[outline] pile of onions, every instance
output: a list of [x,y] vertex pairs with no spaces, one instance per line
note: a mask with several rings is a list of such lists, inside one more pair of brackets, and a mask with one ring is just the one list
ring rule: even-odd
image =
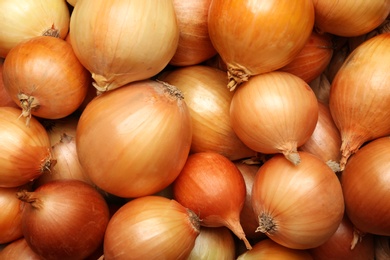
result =
[[240,83],[248,80],[251,76],[272,71],[280,68],[286,65],[293,60],[296,55],[302,50],[312,31],[314,23],[314,9],[312,0],[304,0],[292,2],[287,0],[270,0],[266,1],[250,0],[239,1],[235,0],[213,0],[210,6],[208,19],[209,33],[213,45],[221,57],[227,65],[229,81],[228,88],[233,91]]
[[339,226],[344,214],[344,205],[343,192],[337,175],[328,167],[326,163],[314,155],[306,152],[300,152],[302,162],[298,165],[290,164],[281,154],[275,155],[261,166],[257,174],[253,185],[252,194],[252,205],[254,210],[258,217],[259,225],[256,231],[264,233],[270,238],[276,242],[289,248],[298,249],[307,249],[316,247],[326,242],[335,232]]
[[4,0],[0,2],[0,10],[2,10],[2,18],[0,22],[1,33],[0,36],[0,57],[6,57],[9,51],[19,43],[23,41],[37,36],[41,36],[45,35],[57,37],[64,39],[68,33],[70,19],[70,15],[68,7],[65,1],[61,0],[26,0],[22,1]]
[[380,34],[366,41],[360,45],[350,54],[341,67],[332,82],[329,99],[329,108],[335,123],[340,132],[342,141],[341,150],[342,156],[340,162],[340,169],[343,170],[347,161],[351,154],[355,153],[365,142],[390,134],[390,112],[389,108],[390,98],[390,87],[389,89],[390,75],[389,71],[390,63],[390,33]]
[[390,2],[386,0],[373,0],[369,1],[363,0],[348,0],[340,1],[318,0],[314,0],[313,2],[315,10],[315,26],[318,31],[323,32],[327,32],[336,35],[348,37],[362,35],[369,32],[379,26],[387,17],[390,11]]
[[226,74],[220,70],[204,65],[196,65],[176,69],[162,74],[160,79],[179,88],[183,94],[191,115],[193,130],[191,149],[192,152],[216,152],[225,156],[231,160],[235,160],[255,156],[256,153],[245,145],[237,136],[232,128],[229,111],[230,105],[234,92],[226,91]]
[[9,243],[13,241],[22,237],[23,236],[22,229],[22,219],[21,202],[17,199],[15,195],[19,188],[18,186],[13,188],[0,188],[0,209],[1,207],[0,216],[0,244],[4,244]]
[[45,259],[84,259],[91,254],[102,244],[109,218],[109,210],[106,202],[99,192],[90,185],[78,180],[58,180],[49,182],[39,187],[35,190],[31,192],[23,189],[15,194],[23,202],[22,223],[22,229],[24,238],[33,251]]
[[169,64],[176,66],[184,66],[195,65],[207,60],[214,56],[217,53],[210,40],[208,30],[208,13],[211,0],[188,0],[184,1],[180,0],[173,0],[174,7],[178,23],[180,34],[178,45],[176,51]]
[[202,152],[190,154],[180,174],[173,184],[173,194],[175,199],[184,206],[190,209],[197,214],[201,220],[200,225],[207,227],[228,227],[239,239],[243,240],[247,249],[251,249],[251,245],[248,241],[240,223],[240,213],[244,205],[246,192],[245,182],[241,173],[234,163],[224,156],[214,152]]
[[192,135],[191,117],[181,92],[174,86],[152,80],[146,80],[138,82],[134,82],[120,88],[102,94],[90,102],[81,115],[76,129],[76,147],[80,163],[90,180],[104,191],[120,197],[138,197],[153,194],[165,188],[175,180],[184,166],[190,150]]
[[352,156],[346,165],[341,177],[341,182],[343,189],[346,207],[346,212],[349,218],[356,228],[362,232],[372,234],[390,236],[390,222],[388,221],[390,217],[390,193],[389,189],[390,181],[390,137],[386,136],[372,141],[365,145]]
[[78,2],[75,6],[71,15],[70,28],[70,40],[76,55],[84,66],[92,73],[93,83],[99,92],[111,90],[135,81],[147,79],[159,73],[169,62],[175,53],[179,39],[179,29],[172,0],[139,0],[131,1],[113,0],[109,1],[103,0],[85,0]]
[[187,259],[194,246],[196,238],[199,234],[199,219],[192,211],[184,207],[176,201],[157,196],[144,196],[130,201],[121,207],[111,218],[107,227],[104,239],[104,259],[172,259]]
[[295,164],[299,164],[300,160],[297,148],[305,143],[311,136],[316,126],[318,118],[318,102],[314,93],[307,83],[300,78],[290,73],[277,71],[267,73],[254,76],[248,81],[242,84],[240,88],[235,91],[233,98],[231,102],[230,111],[232,126],[237,135],[247,146],[255,151],[266,154],[283,153],[288,160]]
[[27,123],[32,114],[38,117],[53,119],[61,118],[69,115],[75,111],[81,104],[85,98],[90,80],[90,74],[78,60],[73,51],[71,46],[65,41],[58,38],[47,36],[39,36],[27,40],[20,43],[11,50],[4,61],[3,74],[4,86],[11,97],[23,110],[22,115],[27,118]]
[[52,158],[50,141],[47,133],[45,129],[38,120],[32,117],[28,128],[23,121],[19,119],[22,110],[11,107],[0,107],[0,144],[0,187],[17,187],[26,184],[42,175],[45,171],[49,170],[53,162]]

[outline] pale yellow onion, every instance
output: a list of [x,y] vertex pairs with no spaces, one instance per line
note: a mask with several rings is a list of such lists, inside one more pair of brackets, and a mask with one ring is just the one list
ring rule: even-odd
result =
[[227,65],[229,81],[228,86],[232,91],[238,85],[247,80],[251,76],[279,69],[289,63],[302,50],[312,31],[314,23],[314,9],[312,0],[288,1],[290,0],[213,0],[210,6],[208,20],[210,38],[215,48]]
[[[0,215],[0,244],[4,244],[9,243],[19,238],[23,237],[22,228],[22,211],[21,202],[16,197],[16,193],[21,187],[7,188],[0,188],[0,206],[1,210]],[[0,257],[0,259],[5,259],[3,258]]]
[[161,0],[157,1],[149,0],[82,0],[75,6],[71,16],[70,27],[70,39],[76,55],[80,61],[92,74],[94,85],[100,92],[111,90],[122,86],[128,83],[149,78],[159,73],[169,62],[177,49],[179,38],[179,30],[172,0]]
[[0,39],[0,57],[6,57],[11,48],[22,41],[36,36],[51,35],[65,39],[69,29],[70,15],[68,7],[64,0],[25,0],[21,1],[7,0],[2,0],[0,3],[0,8],[1,12],[0,17],[0,26],[1,30]]
[[217,152],[225,156],[231,160],[235,160],[254,156],[257,154],[245,145],[237,136],[233,130],[231,125],[229,111],[230,103],[233,97],[233,92],[226,91],[226,73],[214,68],[203,65],[195,65],[176,69],[172,71],[165,73],[161,76],[162,80],[180,89],[183,93],[185,101],[189,109],[191,115],[193,130],[191,149],[192,152],[203,152],[210,151]]
[[381,24],[387,17],[390,11],[390,1],[386,0],[346,0],[342,1],[334,0],[313,0],[315,11],[315,27],[322,32],[327,32],[336,35],[349,37],[354,36],[362,35],[371,31]]

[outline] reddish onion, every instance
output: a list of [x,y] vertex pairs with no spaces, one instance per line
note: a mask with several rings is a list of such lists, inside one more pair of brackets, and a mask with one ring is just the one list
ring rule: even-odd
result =
[[196,238],[199,234],[199,219],[192,211],[184,207],[176,201],[157,196],[145,196],[131,200],[120,208],[111,218],[107,227],[104,239],[104,259],[164,259],[186,259],[194,246]]
[[0,215],[0,244],[8,243],[20,238],[23,236],[22,229],[22,219],[21,202],[17,199],[15,195],[19,188],[18,186],[14,188],[0,188],[0,206],[1,210]]
[[23,234],[28,244],[32,250],[45,259],[82,259],[90,255],[101,245],[109,218],[109,212],[107,203],[97,190],[90,185],[78,180],[58,180],[44,184],[32,192],[24,190],[18,192],[17,197],[24,202],[24,206],[22,216],[22,226]]
[[16,240],[6,245],[4,249],[0,250],[0,259],[25,260],[42,260],[42,258],[37,254],[33,251],[27,243],[25,238],[23,237],[21,238]]
[[329,107],[334,121],[340,132],[342,141],[341,150],[342,156],[340,162],[340,169],[343,170],[347,161],[351,154],[355,153],[363,143],[390,134],[390,112],[389,108],[390,98],[390,74],[388,70],[390,66],[390,33],[380,34],[366,41],[358,47],[349,55],[336,75],[332,83],[329,99]]
[[252,205],[255,212],[258,216],[259,226],[257,231],[265,233],[270,238],[276,242],[284,246],[295,249],[307,249],[316,247],[326,242],[335,232],[339,226],[344,214],[344,202],[342,190],[339,180],[335,173],[319,158],[307,152],[299,152],[303,161],[298,165],[294,165],[288,162],[283,156],[279,154],[266,161],[260,168],[257,174],[253,185],[252,194]]
[[173,184],[173,191],[174,197],[177,201],[197,214],[201,220],[201,225],[208,227],[219,227],[224,226],[230,229],[239,238],[244,241],[248,250],[251,247],[240,224],[240,213],[243,207],[245,200],[245,183],[242,175],[234,163],[224,156],[214,152],[203,152],[190,154],[180,174]]
[[173,182],[179,174],[186,161],[190,149],[192,134],[191,117],[181,92],[176,87],[156,81],[147,80],[128,84],[120,88],[102,94],[90,102],[81,115],[77,126],[76,139],[77,154],[81,165],[92,182],[105,191],[114,195],[122,197],[137,197],[153,194],[165,188]]
[[300,160],[297,148],[305,143],[310,137],[315,129],[318,118],[318,103],[314,93],[307,83],[300,78],[290,73],[278,71],[253,76],[250,81],[244,83],[234,94],[230,108],[230,113],[233,129],[244,144],[255,151],[266,154],[283,153],[288,160],[295,164],[299,164]]

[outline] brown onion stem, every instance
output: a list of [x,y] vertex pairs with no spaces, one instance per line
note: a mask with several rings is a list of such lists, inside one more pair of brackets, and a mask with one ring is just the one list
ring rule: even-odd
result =
[[30,203],[33,208],[38,209],[42,208],[43,204],[41,200],[36,196],[34,192],[30,192],[26,190],[23,190],[16,193],[16,197],[20,200],[26,203]]
[[239,220],[234,220],[234,219],[232,220],[228,220],[225,224],[238,238],[244,242],[246,247],[249,250],[253,248],[247,239],[244,231],[243,230]]
[[269,215],[263,212],[259,217],[259,225],[257,229],[256,228],[256,232],[261,232],[266,234],[275,232],[276,230],[276,225],[273,220],[272,216]]
[[230,91],[234,91],[236,88],[238,86],[244,82],[249,80],[250,76],[250,74],[246,69],[242,67],[238,68],[233,68],[235,67],[228,66],[228,70],[227,72],[229,81],[227,86]]
[[190,221],[194,230],[195,230],[195,232],[199,233],[200,231],[200,220],[198,216],[191,210],[187,208],[187,213],[188,211]]

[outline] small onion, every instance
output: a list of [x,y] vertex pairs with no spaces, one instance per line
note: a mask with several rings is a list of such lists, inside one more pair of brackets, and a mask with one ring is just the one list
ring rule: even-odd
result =
[[111,218],[107,227],[104,239],[104,260],[119,259],[129,260],[132,259],[187,259],[187,258],[194,246],[196,238],[199,234],[199,219],[193,212],[184,207],[176,201],[157,196],[145,196],[131,200],[120,208],[116,212]]
[[0,168],[0,187],[17,187],[25,184],[37,178],[46,171],[50,169],[51,164],[54,162],[52,158],[50,141],[47,132],[38,120],[32,117],[28,128],[23,121],[19,119],[22,110],[11,107],[0,107]]
[[23,234],[28,244],[32,250],[45,259],[82,259],[90,255],[101,245],[109,219],[109,211],[107,203],[97,190],[90,185],[78,180],[58,180],[44,184],[32,192],[24,190],[17,192],[17,197],[24,202],[22,217],[22,228]]
[[293,60],[296,55],[302,50],[312,31],[314,23],[314,9],[312,0],[302,0],[293,2],[286,0],[270,0],[266,1],[252,0],[213,0],[210,6],[208,18],[209,34],[212,42],[215,48],[227,65],[229,78],[228,89],[233,90],[241,83],[248,80],[251,76],[272,71],[280,68],[286,65]]
[[319,158],[307,152],[299,152],[303,161],[298,165],[294,165],[290,163],[280,154],[276,155],[264,163],[260,168],[257,174],[253,185],[252,194],[252,205],[255,212],[258,216],[259,226],[257,231],[265,233],[268,237],[280,244],[289,248],[298,249],[307,249],[316,247],[326,242],[335,232],[339,226],[344,214],[344,205],[343,192],[338,178],[334,172]]
[[42,258],[37,254],[33,251],[27,243],[25,238],[21,238],[16,240],[6,245],[4,249],[0,250],[0,259],[25,260],[42,260]]
[[[19,188],[18,186],[14,188],[0,188],[0,206],[1,210],[0,215],[0,244],[10,243],[11,242],[22,237],[23,236],[22,229],[22,219],[21,202],[17,199],[15,195]],[[0,258],[1,260],[6,258]]]
[[380,34],[366,41],[354,50],[345,61],[332,82],[329,99],[329,107],[334,121],[340,132],[342,141],[341,150],[342,156],[340,162],[340,169],[343,170],[347,161],[351,154],[355,153],[360,147],[365,142],[390,134],[390,112],[389,108],[390,98],[390,75],[389,71],[390,63],[390,34]]
[[201,220],[201,225],[208,227],[220,227],[224,226],[228,228],[240,239],[244,241],[247,249],[251,249],[251,245],[248,241],[240,223],[240,213],[243,207],[245,200],[245,181],[239,170],[232,161],[220,154],[213,152],[202,152],[190,154],[180,174],[173,183],[173,194],[175,199],[184,206],[190,209],[197,214]]
[[120,88],[102,94],[92,100],[81,114],[76,131],[76,144],[78,157],[81,165],[92,182],[108,193],[121,197],[137,197],[153,194],[165,188],[173,182],[179,174],[184,165],[190,150],[192,134],[191,117],[181,92],[175,87],[164,83],[151,80],[134,82]]
[[84,66],[92,73],[93,83],[97,90],[102,92],[114,89],[135,81],[147,79],[162,71],[174,55],[179,42],[179,30],[172,0],[137,0],[133,1],[125,0],[84,0],[77,3],[72,12],[70,24],[70,40],[76,55]]
[[281,153],[294,164],[299,164],[300,160],[297,148],[305,143],[310,137],[315,129],[318,118],[318,102],[314,93],[307,83],[300,78],[290,73],[278,71],[262,74],[252,77],[249,81],[244,83],[234,94],[230,108],[230,113],[233,129],[244,144],[255,151],[266,154]]

